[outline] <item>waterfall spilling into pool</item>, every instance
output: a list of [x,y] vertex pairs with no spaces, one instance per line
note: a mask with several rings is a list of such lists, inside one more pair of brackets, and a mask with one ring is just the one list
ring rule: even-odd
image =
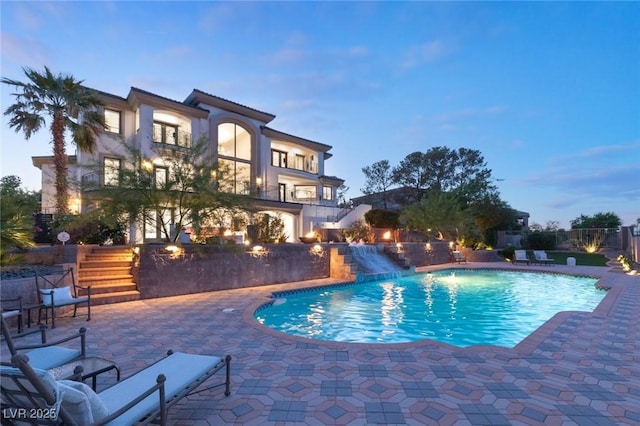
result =
[[378,247],[371,245],[354,245],[349,247],[348,254],[351,255],[353,261],[358,265],[358,269],[356,281],[360,282],[396,278],[406,275],[405,270],[382,252],[378,250]]

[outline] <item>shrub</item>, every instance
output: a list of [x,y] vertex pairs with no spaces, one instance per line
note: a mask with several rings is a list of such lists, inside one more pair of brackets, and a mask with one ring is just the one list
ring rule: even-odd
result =
[[370,240],[370,230],[366,224],[362,220],[358,220],[353,222],[350,227],[343,230],[342,233],[345,241],[350,242],[354,241],[357,242],[360,240],[367,242]]
[[527,239],[528,245],[530,249],[535,250],[554,250],[556,242],[555,233],[549,232],[533,232],[528,234]]
[[502,250],[502,255],[505,259],[510,261],[513,260],[515,253],[515,248],[513,247],[508,247]]
[[375,228],[388,228],[397,229],[399,226],[399,213],[391,211],[380,209],[372,209],[365,213],[364,217],[368,225]]

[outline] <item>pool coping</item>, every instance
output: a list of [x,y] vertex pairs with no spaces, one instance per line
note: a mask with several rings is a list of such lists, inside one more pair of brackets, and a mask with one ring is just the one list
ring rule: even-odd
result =
[[[560,265],[519,266],[501,263],[497,265],[477,262],[470,262],[464,265],[456,264],[443,264],[417,268],[415,273],[419,274],[444,270],[502,270],[510,272],[528,272],[558,274],[593,278],[599,280],[593,285],[608,292],[592,312],[584,311],[562,311],[557,313],[512,348],[492,345],[475,345],[464,347],[449,344],[428,338],[413,342],[389,343],[373,343],[345,342],[315,339],[285,333],[274,329],[260,323],[255,317],[256,312],[270,305],[278,298],[273,295],[301,291],[315,291],[326,288],[340,287],[364,284],[367,282],[335,280],[324,283],[313,282],[309,283],[302,282],[274,285],[280,288],[271,290],[264,288],[266,294],[262,294],[260,299],[249,305],[242,314],[243,320],[246,324],[273,337],[298,343],[312,344],[338,350],[348,347],[397,350],[415,348],[436,347],[449,350],[472,353],[483,352],[487,350],[498,351],[520,355],[530,355],[556,330],[568,319],[575,315],[586,315],[600,317],[606,317],[616,302],[623,288],[617,284],[604,281],[612,268],[608,266],[600,267],[564,267]],[[588,274],[576,272],[586,268],[595,268]]]

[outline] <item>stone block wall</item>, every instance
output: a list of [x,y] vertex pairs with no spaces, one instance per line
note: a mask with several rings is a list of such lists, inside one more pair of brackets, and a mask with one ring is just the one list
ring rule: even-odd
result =
[[265,244],[263,252],[253,252],[250,247],[234,246],[185,245],[176,252],[167,252],[162,245],[147,245],[141,246],[138,287],[143,298],[149,298],[196,293],[316,279],[329,277],[330,257],[328,246],[322,245],[322,252],[316,252],[311,244]]

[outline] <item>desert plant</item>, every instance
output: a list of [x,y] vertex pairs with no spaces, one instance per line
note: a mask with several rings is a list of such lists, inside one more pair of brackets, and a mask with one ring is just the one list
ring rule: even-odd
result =
[[502,255],[505,259],[506,260],[510,261],[513,260],[515,253],[515,248],[513,247],[508,247],[502,250]]
[[254,224],[257,227],[258,241],[265,243],[281,243],[286,242],[287,236],[284,232],[284,222],[280,214],[273,216],[266,213],[256,214],[254,218]]
[[361,240],[368,243],[371,239],[371,232],[369,227],[361,220],[357,220],[350,225],[350,227],[343,230],[342,233],[345,241],[350,242],[356,242]]

